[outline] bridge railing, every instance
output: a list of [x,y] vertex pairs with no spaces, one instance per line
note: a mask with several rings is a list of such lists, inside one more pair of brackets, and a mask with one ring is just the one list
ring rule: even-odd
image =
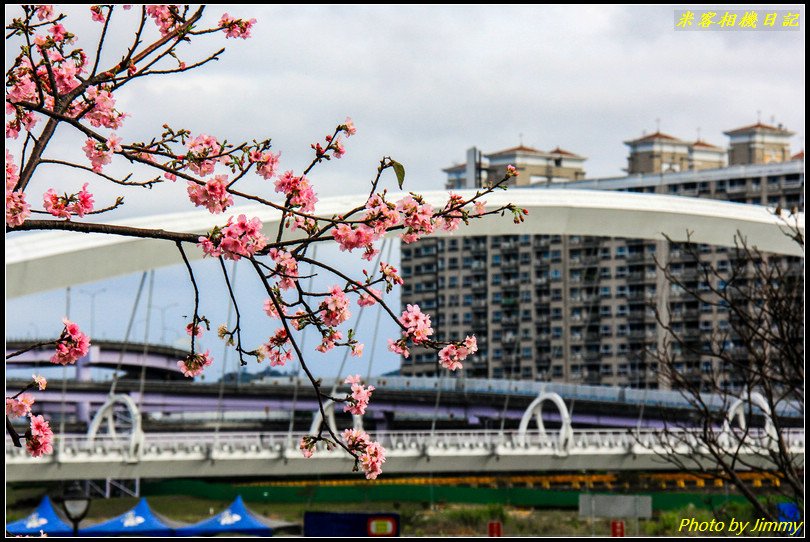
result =
[[[498,450],[536,449],[560,452],[559,431],[547,431],[543,436],[537,431],[528,431],[522,438],[517,431],[496,431],[457,430],[453,431],[389,431],[379,437],[382,445],[396,453],[453,450],[488,451],[495,454]],[[305,433],[268,432],[236,433],[189,432],[185,433],[148,433],[144,435],[140,454],[169,453],[196,456],[214,451],[225,453],[238,451],[245,452],[273,451],[277,453],[297,453],[299,441]],[[664,431],[653,429],[628,430],[590,429],[576,429],[567,452],[634,452],[702,449],[700,430],[679,429]],[[67,434],[54,440],[55,457],[102,457],[116,454],[129,458],[129,441],[123,437],[98,436],[91,442],[85,434]],[[742,442],[747,453],[758,450],[765,452],[776,444],[766,430],[758,428],[743,430],[735,428],[720,438],[727,438],[727,445],[732,449]],[[780,434],[788,449],[798,453],[804,451],[804,429],[784,429]],[[27,457],[26,449],[14,447],[10,439],[6,437],[6,459]]]

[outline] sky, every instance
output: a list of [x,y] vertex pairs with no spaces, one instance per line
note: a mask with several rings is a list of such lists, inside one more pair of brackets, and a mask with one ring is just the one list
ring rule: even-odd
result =
[[[792,142],[794,151],[804,147],[805,32],[674,31],[674,7],[374,6],[286,6],[210,5],[205,20],[215,22],[221,14],[257,19],[251,40],[226,40],[223,33],[206,36],[179,50],[187,64],[227,46],[220,60],[191,73],[142,80],[116,94],[118,108],[132,115],[117,133],[127,141],[145,140],[159,133],[164,123],[234,141],[272,138],[274,150],[281,152],[281,168],[299,171],[311,160],[311,146],[350,115],[359,130],[347,143],[347,156],[320,166],[309,175],[320,197],[362,192],[367,188],[381,156],[391,156],[407,167],[406,189],[418,191],[443,188],[443,168],[464,160],[465,150],[473,145],[489,153],[522,143],[545,151],[557,146],[588,157],[584,167],[589,177],[619,176],[626,163],[625,141],[657,130],[691,141],[697,137],[725,147],[724,131],[758,121],[781,123],[796,133]],[[122,338],[140,275],[72,288],[70,317],[88,323],[92,292],[95,296],[95,333],[103,338]],[[150,337],[170,342],[178,338],[191,293],[181,266],[157,270]],[[6,301],[7,337],[40,336],[57,333],[65,309],[66,291],[52,292]],[[104,220],[192,209],[182,185],[166,183],[151,190],[125,191],[126,204]],[[31,183],[33,193],[56,185],[72,192],[89,180],[98,205],[111,202],[120,191],[69,171],[43,167]],[[194,267],[211,286],[204,302],[215,325],[227,318],[227,298],[213,262],[197,262]],[[102,26],[90,20],[88,6],[56,6],[70,16],[65,26],[79,37],[80,45],[92,47]],[[102,64],[113,64],[132,35],[133,13],[118,10]],[[66,159],[85,160],[77,133],[60,129],[48,152]],[[254,309],[249,325],[249,340],[262,341],[273,331]],[[397,357],[386,353],[380,337],[372,373],[396,369]],[[332,375],[341,362],[342,353],[313,362],[319,375]],[[261,301],[259,286],[245,279],[237,280],[239,295]],[[258,178],[245,186],[264,194],[272,193]],[[322,255],[332,261],[345,261],[334,248],[323,248]],[[221,342],[209,336],[203,346],[221,353]],[[128,164],[113,162],[110,172],[129,173]],[[5,6],[6,22],[18,14],[19,6]],[[395,331],[391,323],[380,323],[379,336]],[[365,361],[348,360],[359,372],[366,372]],[[6,43],[6,66],[17,52]],[[18,142],[6,140],[12,151],[19,150]],[[398,265],[397,247],[390,261]]]

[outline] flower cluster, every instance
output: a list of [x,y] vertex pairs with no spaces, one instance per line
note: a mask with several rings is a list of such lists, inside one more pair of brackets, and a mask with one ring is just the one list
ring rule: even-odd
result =
[[188,142],[186,155],[184,157],[188,163],[188,167],[195,173],[201,176],[205,177],[213,172],[217,162],[227,163],[229,159],[227,156],[220,156],[222,148],[218,141],[213,136],[201,134]]
[[402,314],[399,321],[405,329],[404,333],[405,337],[409,338],[414,344],[419,344],[427,340],[429,336],[433,334],[430,317],[426,314],[422,313],[418,305],[414,305],[408,304],[406,309]]
[[256,164],[256,173],[266,180],[271,179],[275,174],[280,158],[280,154],[264,153],[257,151],[251,151],[249,154],[249,161]]
[[447,203],[443,209],[445,215],[436,220],[436,224],[442,229],[449,232],[457,230],[461,221],[466,219],[466,212],[461,209],[466,203],[463,197],[457,194],[451,193]]
[[404,281],[398,274],[398,270],[394,267],[384,262],[380,262],[380,271],[386,283],[386,292],[389,293],[395,285],[403,285]]
[[198,244],[207,256],[217,257],[221,256],[225,258],[237,261],[243,257],[251,257],[257,252],[262,250],[267,244],[267,239],[261,232],[262,224],[258,217],[248,220],[245,215],[239,215],[236,222],[233,222],[233,216],[229,218],[226,226],[222,228],[216,227],[206,236],[200,236]]
[[304,176],[296,177],[292,171],[287,171],[275,181],[275,191],[285,195],[291,207],[298,207],[301,212],[309,213],[313,211],[318,200],[312,187],[308,179]]
[[78,359],[86,355],[89,351],[90,341],[89,337],[81,331],[76,323],[72,322],[65,318],[63,321],[65,327],[60,337],[57,341],[55,354],[51,358],[51,362],[55,364],[67,365],[75,363]]
[[37,416],[31,415],[30,420],[30,426],[29,430],[26,434],[26,448],[29,454],[33,457],[40,457],[47,454],[51,454],[53,450],[53,433],[48,422],[40,415]]
[[295,287],[295,282],[299,275],[298,263],[291,253],[274,248],[268,251],[269,256],[273,259],[276,264],[275,272],[279,278],[278,287],[283,290],[289,289]]
[[91,138],[87,139],[83,148],[85,154],[90,161],[93,171],[97,173],[101,173],[104,166],[110,163],[114,152],[121,152],[122,148],[120,144],[121,140],[117,135],[111,134],[106,142],[100,142]]
[[251,37],[250,33],[254,24],[257,22],[255,18],[248,20],[232,18],[226,13],[220,18],[219,25],[226,34],[226,38],[238,38],[247,39]]
[[26,202],[23,190],[14,190],[19,179],[18,169],[9,151],[6,149],[6,222],[7,226],[14,227],[22,225],[25,220],[30,216],[30,205]]
[[101,126],[112,129],[117,129],[121,127],[123,120],[128,114],[119,111],[115,109],[115,99],[109,90],[95,86],[89,86],[85,92],[85,97],[88,103],[92,103],[93,107],[84,117],[95,127]]
[[28,393],[22,393],[16,398],[6,397],[6,406],[5,410],[6,416],[13,418],[26,416],[31,413],[31,409],[35,401],[34,396]]
[[292,361],[292,352],[290,348],[290,342],[288,334],[284,328],[279,328],[268,340],[268,341],[259,348],[261,354],[267,357],[271,367],[282,366],[287,362]]
[[377,303],[377,298],[382,298],[382,293],[374,288],[367,287],[367,292],[360,293],[360,295],[357,303],[360,306],[371,306]]
[[227,191],[227,176],[223,175],[217,175],[202,186],[192,181],[188,181],[188,192],[190,200],[197,206],[204,206],[213,214],[221,213],[234,203],[232,196]]
[[180,21],[179,14],[178,16],[180,5],[146,5],[146,13],[155,21],[162,36],[166,36],[172,32]]
[[93,195],[87,189],[89,183],[85,183],[80,192],[70,195],[65,194],[61,196],[57,195],[53,187],[44,193],[44,209],[54,216],[68,219],[69,221],[73,213],[81,217],[93,211],[94,205]]
[[433,214],[433,207],[429,204],[425,203],[419,198],[415,198],[409,195],[405,197],[397,203],[397,210],[404,214],[403,222],[407,229],[401,236],[402,241],[407,244],[417,241],[421,236],[430,234],[434,231]]
[[376,388],[370,385],[365,388],[361,383],[361,379],[360,375],[346,377],[344,383],[351,385],[351,393],[347,398],[347,403],[344,407],[344,412],[349,412],[354,415],[363,415],[368,405],[372,392]]
[[211,365],[213,360],[208,349],[205,353],[200,353],[190,354],[184,359],[177,362],[177,364],[184,376],[192,378],[199,375],[203,372],[204,368]]
[[338,286],[334,286],[329,290],[331,295],[324,300],[319,306],[321,318],[326,325],[334,327],[339,325],[349,319],[351,315],[349,308],[349,301],[344,292]]
[[367,479],[376,479],[378,475],[382,473],[382,465],[385,461],[385,449],[378,443],[372,441],[368,434],[361,430],[351,429],[346,429],[343,433],[343,439],[349,449],[358,455],[358,462],[360,467],[364,472]]
[[327,328],[322,331],[322,341],[320,345],[316,346],[316,350],[322,353],[328,352],[335,347],[335,343],[343,339],[343,336],[341,332],[333,328]]
[[478,349],[475,336],[467,336],[464,342],[459,344],[451,344],[443,348],[439,353],[439,361],[442,366],[449,370],[454,371],[462,367],[461,362],[465,360],[468,356],[476,353]]

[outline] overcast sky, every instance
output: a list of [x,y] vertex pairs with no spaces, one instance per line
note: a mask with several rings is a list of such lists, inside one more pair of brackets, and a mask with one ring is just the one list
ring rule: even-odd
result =
[[[442,168],[463,160],[465,149],[475,145],[487,153],[523,143],[544,150],[559,146],[588,157],[585,167],[589,177],[620,175],[627,162],[624,141],[655,130],[658,118],[662,132],[693,140],[699,127],[704,140],[725,147],[723,131],[755,122],[759,113],[764,122],[782,123],[795,132],[794,152],[804,145],[805,32],[674,31],[674,7],[558,7],[480,6],[446,7],[258,6],[232,5],[207,9],[208,21],[217,20],[222,13],[258,19],[251,40],[226,40],[221,32],[181,49],[181,57],[188,63],[226,45],[222,60],[192,73],[134,83],[117,94],[119,108],[133,115],[118,133],[129,141],[152,137],[165,122],[233,141],[270,137],[282,157],[282,168],[300,171],[310,158],[309,144],[322,138],[348,115],[354,119],[359,133],[348,141],[346,158],[320,166],[311,176],[320,196],[364,191],[381,156],[390,155],[406,165],[408,188],[421,191],[443,187]],[[42,334],[54,326],[42,319],[61,312],[64,292],[9,301],[6,306],[8,336]],[[84,288],[108,290],[96,297],[96,332],[112,336],[122,332],[120,318],[98,317],[106,309],[118,314],[123,303],[130,307],[137,276]],[[181,185],[167,185],[148,192],[128,194],[125,208],[112,217],[192,208]],[[43,192],[53,184],[75,192],[85,178],[44,168],[30,185],[32,193]],[[101,28],[90,20],[87,6],[61,9],[72,16],[67,25],[87,47]],[[120,13],[106,61],[117,60],[131,33],[131,13]],[[52,153],[85,161],[75,134],[64,128],[55,139]],[[163,305],[184,302],[168,294],[184,295],[179,273],[172,269],[160,271]],[[89,178],[99,204],[115,194]],[[73,310],[86,317],[90,298],[74,297]],[[393,355],[382,364],[386,370],[397,365]],[[6,6],[6,22],[20,9]],[[17,52],[6,48],[6,64]]]

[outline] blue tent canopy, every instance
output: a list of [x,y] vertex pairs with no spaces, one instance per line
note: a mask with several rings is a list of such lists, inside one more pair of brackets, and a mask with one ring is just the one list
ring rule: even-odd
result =
[[74,533],[72,527],[64,521],[56,514],[51,501],[48,496],[44,496],[38,507],[27,517],[11,523],[7,524],[6,530],[13,535],[32,535],[39,536],[41,530],[50,536],[70,536]]
[[199,536],[214,535],[220,533],[236,533],[263,536],[272,536],[273,529],[268,522],[257,516],[246,507],[240,495],[235,500],[226,510],[211,518],[196,524],[181,528],[176,530],[177,536]]
[[79,530],[79,534],[83,536],[170,536],[174,535],[174,528],[168,525],[154,514],[143,497],[138,504],[131,510],[117,517],[102,523]]

